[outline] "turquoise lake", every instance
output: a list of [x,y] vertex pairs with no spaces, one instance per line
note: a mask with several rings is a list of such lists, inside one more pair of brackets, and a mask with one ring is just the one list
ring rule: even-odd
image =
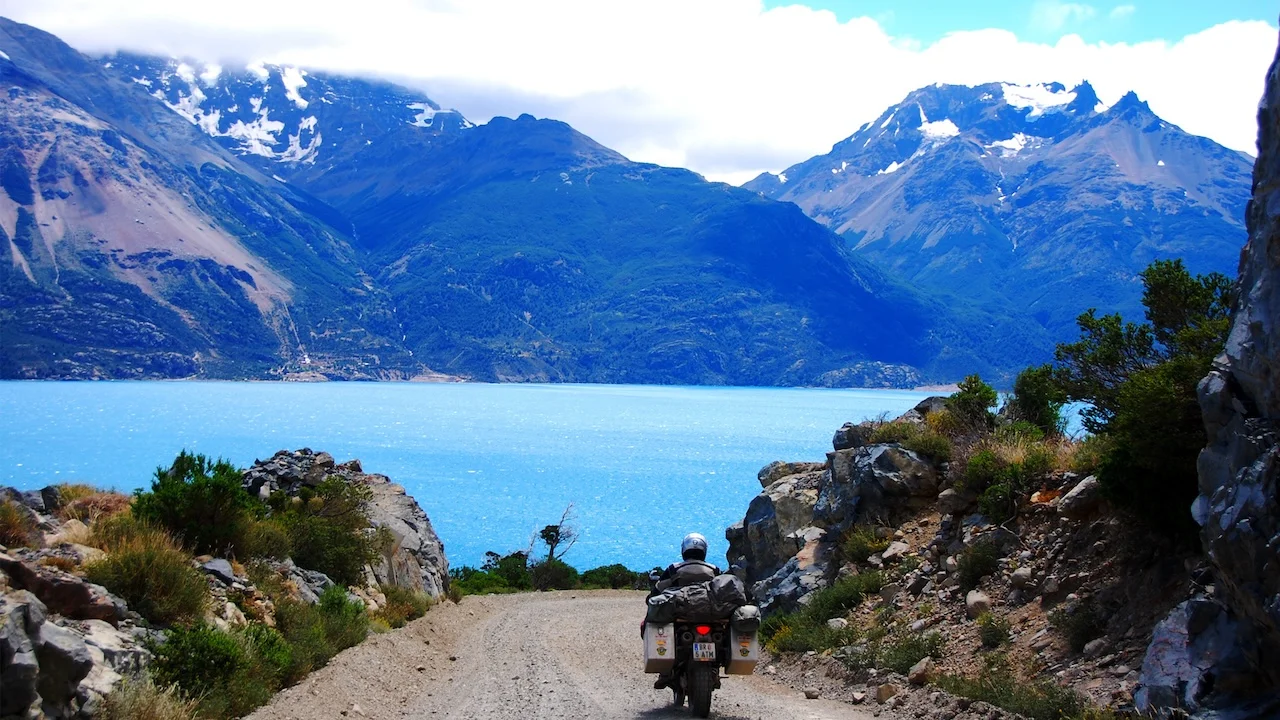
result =
[[759,489],[756,472],[771,460],[823,460],[841,423],[906,411],[928,394],[908,391],[584,385],[513,385],[382,383],[258,383],[182,382],[0,382],[0,483],[28,490],[59,482],[83,482],[125,490],[146,487],[157,465],[168,464],[181,449],[222,457],[244,467],[283,448],[329,451],[338,462],[358,457],[366,472],[385,474],[406,487],[428,513],[453,566],[480,564],[486,550],[506,552],[527,547],[535,530],[556,521],[567,504],[573,502],[581,538],[564,559],[581,569],[617,562],[641,570],[676,560],[679,540],[687,531],[701,531],[711,540],[710,559],[724,565],[724,528],[741,519]]

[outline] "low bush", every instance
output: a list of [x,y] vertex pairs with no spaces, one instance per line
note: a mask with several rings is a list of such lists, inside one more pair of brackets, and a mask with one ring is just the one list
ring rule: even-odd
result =
[[337,653],[362,641],[369,632],[369,617],[361,604],[348,598],[345,590],[336,585],[322,592],[319,604],[313,605],[287,598],[280,600],[276,606],[277,628],[292,648],[291,664],[285,675],[287,684],[294,682],[310,672],[323,666]]
[[[68,502],[63,494],[63,502],[58,511],[58,515],[64,519],[76,519],[86,523],[93,524],[105,518],[112,517],[129,510],[132,500],[130,496],[112,491],[95,491],[88,494],[74,494],[75,498]],[[89,487],[87,486],[71,486],[75,487]]]
[[274,518],[287,533],[294,561],[302,567],[323,572],[340,585],[354,585],[363,581],[363,566],[379,558],[389,539],[385,532],[369,532],[368,507],[372,500],[372,489],[361,483],[350,483],[337,476],[324,480],[299,503],[278,492],[269,500]]
[[845,577],[829,587],[815,591],[809,604],[795,613],[771,616],[761,626],[761,637],[771,651],[793,651],[822,650],[849,644],[857,637],[857,631],[851,627],[837,629],[827,626],[827,620],[842,616],[855,607],[868,595],[878,592],[885,581],[882,573],[874,572]]
[[977,619],[980,639],[984,647],[995,648],[1009,642],[1011,626],[1007,619],[996,615],[990,612],[984,612]]
[[1054,372],[1051,364],[1035,367],[1029,367],[1020,372],[1015,381],[1013,394],[1008,403],[1008,414],[1017,421],[1028,424],[1037,429],[1040,437],[1061,435],[1066,425],[1061,412],[1067,400],[1066,393],[1054,378]]
[[72,572],[78,567],[79,563],[73,558],[61,556],[47,556],[40,558],[39,564],[50,567],[56,568],[65,572]]
[[1022,679],[1013,669],[1005,653],[992,653],[985,657],[976,677],[944,675],[935,679],[933,683],[943,690],[954,695],[988,703],[1031,720],[1061,720],[1080,716],[1087,709],[1083,698],[1073,690],[1062,688],[1051,682]]
[[30,512],[11,501],[5,500],[0,502],[0,544],[9,547],[26,547],[38,544],[36,526]]
[[541,591],[550,590],[564,590],[576,588],[579,582],[579,576],[578,571],[566,563],[556,558],[548,558],[530,566],[530,574],[534,588]]
[[856,526],[848,532],[840,546],[844,558],[858,562],[865,562],[870,555],[887,549],[890,541],[886,538],[878,538],[874,529],[866,526]]
[[588,570],[582,573],[580,579],[582,588],[625,589],[642,589],[647,588],[647,574],[633,571],[621,564],[613,564]]
[[948,437],[955,437],[968,431],[963,422],[957,415],[947,408],[938,410],[925,415],[925,424],[932,432]]
[[1107,435],[1088,435],[1071,446],[1071,450],[1067,459],[1067,469],[1084,476],[1096,474],[1102,464],[1103,460],[1111,450],[1113,444]]
[[972,544],[961,553],[958,560],[957,575],[961,588],[966,591],[976,588],[983,578],[999,569],[999,550],[994,542],[982,538]]
[[945,462],[951,458],[953,451],[952,443],[949,438],[925,425],[901,421],[883,423],[873,430],[870,437],[871,443],[898,443],[907,449],[936,462]]
[[182,451],[168,469],[157,469],[150,491],[139,491],[134,500],[133,513],[138,519],[166,529],[192,552],[221,555],[238,550],[254,517],[262,512],[261,504],[242,488],[240,471],[224,460],[213,461],[202,455],[195,455]]
[[1050,613],[1049,622],[1067,641],[1073,652],[1081,652],[1088,642],[1101,636],[1105,628],[1103,618],[1090,602],[1081,602],[1072,606],[1059,608]]
[[994,388],[984,382],[977,374],[968,376],[958,384],[958,390],[946,399],[946,407],[964,426],[974,429],[989,429],[995,420],[991,410],[998,403],[998,395]]
[[102,720],[194,720],[198,710],[197,703],[183,696],[176,685],[157,685],[148,673],[135,677],[126,677],[103,701],[101,713]]
[[926,657],[942,658],[944,643],[943,638],[937,632],[921,633],[903,632],[888,636],[881,640],[876,655],[877,668],[888,669],[904,675],[916,664]]
[[979,510],[983,516],[996,523],[1001,523],[1011,518],[1016,514],[1017,506],[1017,496],[1008,483],[1000,482],[989,486],[979,495],[978,502]]
[[397,585],[380,585],[380,590],[386,598],[386,604],[374,613],[374,619],[383,621],[391,628],[400,628],[410,621],[421,617],[426,614],[431,606],[431,597],[424,592],[411,590]]
[[208,586],[203,575],[192,567],[190,556],[177,546],[165,533],[143,525],[125,515],[102,524],[103,528],[95,528],[95,539],[108,553],[106,557],[85,567],[86,577],[92,582],[102,585],[126,601],[130,608],[149,620],[164,625],[194,623],[202,617],[209,600]]
[[263,519],[251,522],[245,530],[242,548],[242,555],[246,558],[267,558],[281,560],[291,557],[292,552],[292,543],[288,530],[280,521],[273,519]]
[[91,485],[82,483],[60,483],[55,486],[58,492],[58,501],[60,506],[64,506],[84,498],[100,493],[99,489]]

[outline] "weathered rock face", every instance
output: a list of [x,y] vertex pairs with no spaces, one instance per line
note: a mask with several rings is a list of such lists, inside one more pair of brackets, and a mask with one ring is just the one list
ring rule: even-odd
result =
[[932,465],[912,452],[895,445],[871,445],[828,453],[828,470],[823,474],[814,511],[814,523],[834,533],[840,533],[850,528],[861,514],[893,503],[918,499],[933,502],[938,494],[938,476]]
[[741,532],[730,531],[729,565],[740,565],[746,571],[744,580],[749,583],[759,582],[773,574],[802,548],[805,542],[797,533],[813,524],[813,511],[822,472],[809,471],[780,477],[752,500],[742,523],[736,526]]
[[128,608],[122,600],[112,595],[104,588],[71,574],[52,567],[38,565],[0,552],[0,570],[9,576],[9,583],[15,588],[28,590],[53,612],[74,619],[96,619],[115,623],[124,618]]
[[1280,688],[1280,498],[1277,494],[1277,477],[1280,473],[1280,334],[1280,59],[1268,70],[1266,95],[1259,109],[1259,155],[1254,172],[1253,196],[1246,211],[1249,239],[1242,256],[1239,299],[1225,353],[1218,366],[1199,386],[1209,444],[1200,457],[1200,493],[1195,512],[1203,527],[1202,536],[1211,561],[1215,564],[1228,607],[1252,628],[1259,642],[1259,670],[1266,685]]
[[374,525],[390,531],[395,541],[378,564],[370,568],[376,582],[396,585],[426,592],[436,598],[448,589],[448,565],[443,546],[424,511],[402,486],[391,482],[388,476],[364,473],[358,459],[337,465],[329,453],[301,449],[293,452],[282,450],[266,461],[258,461],[244,473],[243,484],[249,492],[264,499],[279,490],[294,495],[303,487],[314,487],[330,476],[338,476],[349,482],[358,482],[369,486],[373,495],[370,518]]

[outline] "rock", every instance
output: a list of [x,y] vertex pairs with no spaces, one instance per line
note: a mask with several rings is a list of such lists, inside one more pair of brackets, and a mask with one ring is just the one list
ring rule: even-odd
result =
[[1103,638],[1097,638],[1085,644],[1083,652],[1086,657],[1096,657],[1101,655],[1107,648],[1107,641]]
[[1033,573],[1031,567],[1023,566],[1015,570],[1010,577],[1010,582],[1014,587],[1021,588],[1027,588],[1033,583]]
[[763,488],[767,488],[775,482],[789,476],[805,473],[820,472],[825,469],[825,463],[801,462],[792,462],[774,461],[763,467],[758,473],[758,480]]
[[12,587],[30,591],[51,611],[72,619],[97,619],[115,622],[125,617],[127,608],[123,601],[110,594],[105,588],[52,567],[27,563],[0,552],[0,570],[7,574]]
[[886,703],[900,691],[896,685],[889,683],[878,685],[875,689],[875,698],[878,704],[882,704]]
[[237,581],[236,577],[229,561],[221,558],[217,558],[207,562],[202,565],[202,569],[207,573],[212,575],[228,586]]
[[46,621],[39,629],[36,653],[40,669],[38,688],[45,716],[54,717],[67,717],[76,714],[71,702],[76,699],[77,688],[92,668],[93,664],[84,640],[74,632]]
[[906,542],[896,541],[891,543],[881,554],[882,560],[887,563],[898,561],[909,552],[910,548]]
[[728,555],[732,564],[740,564],[746,571],[745,583],[755,583],[770,577],[801,550],[805,541],[797,534],[814,525],[813,512],[822,471],[812,471],[787,475],[772,483],[750,502],[739,533],[725,532],[730,545]]
[[868,428],[850,423],[846,423],[835,432],[833,439],[833,449],[837,451],[861,447],[868,443],[870,434]]
[[814,687],[807,687],[802,691],[807,699],[817,699],[821,696],[818,688]]
[[1066,517],[1077,520],[1086,519],[1094,514],[1100,506],[1103,499],[1101,486],[1095,476],[1089,476],[1080,481],[1068,492],[1059,499],[1057,512]]
[[921,686],[927,683],[934,669],[934,664],[931,657],[925,657],[911,667],[908,673],[908,679],[911,684]]
[[940,511],[946,514],[959,515],[964,513],[971,504],[971,500],[955,490],[950,488],[941,492],[937,497],[937,501]]
[[917,597],[921,595],[929,584],[929,580],[924,574],[913,576],[908,582],[906,589],[912,595]]
[[1193,711],[1202,707],[1211,688],[1231,692],[1254,686],[1259,676],[1254,665],[1259,642],[1251,627],[1234,619],[1221,603],[1201,598],[1183,602],[1155,627],[1142,666],[1133,700],[1141,713],[1154,713],[1163,709],[1178,708]]
[[902,592],[902,588],[900,584],[894,583],[883,585],[879,593],[882,600],[887,603],[892,601],[898,594]]
[[981,591],[976,589],[968,592],[965,599],[966,607],[966,612],[969,618],[976,618],[983,613],[988,612],[991,607],[991,602],[989,597]]
[[841,630],[846,629],[849,625],[848,619],[838,617],[834,618],[828,619],[826,625],[833,630]]
[[917,500],[936,498],[938,479],[934,466],[913,452],[895,445],[874,445],[828,453],[827,471],[822,474],[814,511],[814,522],[834,534],[840,534],[849,529],[859,517]]
[[854,691],[851,695],[851,700],[852,704],[862,704],[866,698],[866,694],[862,692],[858,691]]
[[0,717],[33,717],[39,710],[40,697],[38,692],[39,664],[36,654],[37,641],[33,640],[44,622],[46,610],[37,598],[29,592],[19,591],[0,597],[0,662],[0,689]]

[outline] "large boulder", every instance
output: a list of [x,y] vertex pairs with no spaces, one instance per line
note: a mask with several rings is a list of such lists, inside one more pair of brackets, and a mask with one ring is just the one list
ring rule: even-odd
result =
[[333,476],[348,482],[364,483],[371,489],[373,497],[370,509],[370,519],[374,526],[388,530],[393,540],[380,560],[369,567],[375,582],[395,585],[426,592],[435,597],[442,595],[448,588],[448,565],[443,546],[424,511],[402,486],[394,483],[385,475],[365,473],[357,459],[337,465],[331,455],[304,448],[296,451],[281,450],[267,460],[255,462],[244,474],[242,483],[249,492],[264,499],[277,491],[295,495],[304,487],[312,487]]
[[850,529],[859,516],[869,511],[884,510],[895,504],[937,499],[939,478],[933,465],[913,452],[895,445],[873,445],[828,453],[827,471],[822,474],[814,511],[814,523],[836,534]]
[[39,711],[40,698],[38,689],[39,665],[36,653],[38,633],[46,618],[46,609],[34,595],[24,590],[0,596],[0,689],[0,717],[35,717]]
[[1202,527],[1202,542],[1215,569],[1216,587],[1231,617],[1245,628],[1245,635],[1258,645],[1251,661],[1258,690],[1280,690],[1280,485],[1277,480],[1280,475],[1280,55],[1268,71],[1265,95],[1259,107],[1258,158],[1254,169],[1253,196],[1245,213],[1249,236],[1242,255],[1238,298],[1225,351],[1198,389],[1209,443],[1199,457],[1199,494],[1191,511]]
[[10,586],[30,591],[51,611],[72,619],[94,619],[117,622],[125,617],[127,607],[123,601],[108,592],[105,588],[53,567],[25,562],[4,553],[0,553],[0,570],[8,575]]
[[741,565],[745,571],[744,580],[749,583],[756,582],[772,575],[803,547],[804,541],[797,538],[797,532],[813,524],[813,513],[822,471],[809,471],[783,477],[773,482],[752,500],[742,523],[725,534],[730,543],[729,551],[730,565]]

